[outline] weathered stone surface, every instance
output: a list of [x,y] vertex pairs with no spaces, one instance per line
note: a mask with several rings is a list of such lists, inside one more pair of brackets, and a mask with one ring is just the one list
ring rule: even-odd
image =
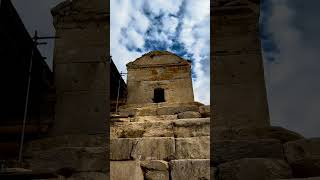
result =
[[144,180],[142,169],[141,170],[140,163],[137,161],[110,161],[110,180]]
[[142,167],[149,170],[153,170],[164,171],[168,170],[169,166],[168,167],[168,162],[161,160],[150,160],[148,161],[142,161],[141,163],[141,167]]
[[95,135],[68,135],[60,136],[45,138],[37,140],[29,141],[29,142],[25,144],[24,152],[24,156],[26,157],[30,156],[35,155],[40,151],[48,150],[53,148],[70,147],[99,147],[106,146],[110,143],[107,142],[107,138],[105,134],[97,134]]
[[107,174],[99,172],[80,172],[82,173],[77,173],[72,175],[71,177],[65,179],[68,180],[106,180],[107,178]]
[[279,140],[271,139],[261,139],[257,140],[221,140],[213,141],[213,154],[211,154],[211,158],[212,158],[214,163],[217,164],[244,158],[267,158],[284,159],[283,151],[283,147]]
[[135,122],[115,122],[111,123],[111,128],[110,132],[111,138],[127,138],[150,137],[185,137],[206,136],[210,136],[210,118],[194,118],[192,119],[171,120],[161,121],[157,121]]
[[213,139],[222,140],[233,140],[240,139],[238,140],[244,139],[242,140],[257,139],[277,139],[281,141],[283,143],[290,141],[301,139],[304,137],[299,134],[281,127],[275,127],[271,126],[273,127],[254,128],[246,127],[238,128],[216,127],[213,128],[213,133],[212,135]]
[[320,176],[320,138],[312,138],[310,139],[306,139],[288,142],[284,145],[284,147],[285,155],[293,170],[294,176],[297,177],[303,177]]
[[168,160],[173,158],[175,153],[175,147],[174,138],[170,138],[168,137],[164,138],[158,137],[151,138],[129,138],[111,139],[110,143],[110,160],[128,160],[132,159],[143,160]]
[[147,171],[145,174],[145,179],[148,180],[167,180],[171,179],[169,177],[169,172],[167,171]]
[[176,158],[179,159],[210,159],[210,137],[208,136],[203,136],[203,137],[183,138],[176,138]]
[[[173,102],[177,103],[182,102],[193,102],[194,100],[191,75],[191,64],[187,61],[180,57],[176,55],[166,51],[153,51],[146,54],[139,58],[134,61],[127,64],[128,76],[127,85],[128,83],[128,96],[127,103],[130,104],[152,103],[167,102],[171,103]],[[157,100],[157,96],[156,89],[160,88],[162,91],[162,96],[161,100]]]
[[192,160],[176,160],[170,161],[171,176],[172,180],[187,180],[185,179],[192,180],[200,180],[198,179],[209,180],[210,178],[210,160],[208,159],[196,159]]
[[68,147],[64,148],[57,148],[39,152],[38,151],[36,156],[32,157],[32,159],[24,159],[30,165],[30,169],[48,169],[57,170],[61,169],[66,168],[74,170],[78,172],[83,171],[97,171],[106,172],[107,164],[107,159],[106,148],[100,147]]
[[217,172],[217,168],[213,167],[210,167],[210,174],[211,180],[213,177],[213,180],[215,180],[219,178],[216,176],[218,176]]
[[145,175],[145,179],[150,180],[169,180],[169,173],[168,168],[169,170],[168,162],[160,160],[150,160],[148,161],[143,161],[141,162],[141,166],[144,170],[146,172]]
[[116,137],[123,138],[127,138],[148,137],[172,137],[174,136],[173,129],[173,123],[169,121],[159,121],[155,122],[133,122],[115,123],[111,124],[111,138]]
[[157,110],[157,114],[160,115],[170,115],[177,114],[182,112],[191,111],[198,111],[198,106],[196,105],[186,105],[182,106],[173,106],[163,107],[159,107]]
[[143,139],[139,139],[137,144],[133,148],[131,156],[135,159],[144,160],[150,160],[154,159],[159,160],[169,160],[173,158],[174,158],[175,151],[175,147],[174,138],[141,138]]
[[201,116],[202,115],[198,112],[192,111],[185,111],[187,112],[182,112],[178,114],[178,119],[183,119],[196,118],[200,118]]
[[219,179],[222,180],[267,180],[281,178],[288,178],[292,177],[292,173],[290,167],[286,162],[282,160],[272,159],[254,158],[250,159],[251,158],[247,158],[229,162],[219,165]]
[[210,118],[196,118],[194,119],[186,119],[173,121],[174,135],[176,137],[189,137],[206,136],[210,136]]
[[210,117],[211,116],[210,109],[210,105],[203,105],[205,106],[200,106],[199,109],[199,113],[200,113],[202,117]]
[[121,139],[110,139],[110,160],[129,160],[133,159],[131,155],[133,149],[136,145],[138,143],[138,139],[130,138],[123,138]]

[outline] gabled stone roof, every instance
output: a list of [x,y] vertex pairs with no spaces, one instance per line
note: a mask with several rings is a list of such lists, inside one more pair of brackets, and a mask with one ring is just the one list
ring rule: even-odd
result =
[[160,66],[185,65],[189,65],[191,64],[190,61],[184,59],[175,54],[168,51],[152,51],[143,55],[139,58],[134,61],[128,63],[127,66],[128,68],[141,67],[149,67]]

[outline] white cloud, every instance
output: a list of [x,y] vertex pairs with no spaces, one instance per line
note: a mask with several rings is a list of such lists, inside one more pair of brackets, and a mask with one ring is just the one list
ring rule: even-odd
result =
[[192,56],[194,60],[194,65],[193,69],[196,76],[193,82],[194,87],[195,99],[205,104],[210,104],[210,75],[209,68],[204,66],[210,66],[208,62],[210,51],[210,0],[200,0],[198,1],[187,1],[186,6],[182,27],[182,31],[179,38],[181,42],[183,42],[187,50]]
[[[179,38],[176,34],[180,19],[176,16],[181,7],[183,0],[131,0],[111,0],[111,52],[114,61],[120,71],[126,71],[125,64],[141,56],[145,51],[144,46],[147,40],[151,40],[160,42],[164,42],[168,45],[167,50],[171,50],[168,48],[176,41],[182,42],[194,61],[193,69],[197,78],[193,82],[195,96],[195,100],[206,104],[210,104],[210,87],[209,56],[210,42],[209,44],[210,34],[210,9],[209,0],[187,0],[185,10],[182,21],[182,30]],[[125,47],[140,48],[143,52],[130,51]],[[147,7],[151,13],[148,18],[143,10]],[[160,19],[153,19],[160,14],[163,15]],[[125,31],[125,33],[121,33],[121,29]],[[145,34],[148,30],[148,35]]]

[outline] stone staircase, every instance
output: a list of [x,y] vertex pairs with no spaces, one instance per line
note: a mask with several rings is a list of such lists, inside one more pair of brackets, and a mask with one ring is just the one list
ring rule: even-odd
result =
[[119,111],[121,117],[113,116],[111,126],[110,157],[111,162],[110,173],[111,180],[141,180],[145,179],[150,180],[183,180],[188,179],[193,180],[206,179],[210,179],[210,120],[208,110],[206,112],[203,106],[201,111],[198,104],[176,105],[154,107],[156,104],[150,106],[140,107],[127,107]]

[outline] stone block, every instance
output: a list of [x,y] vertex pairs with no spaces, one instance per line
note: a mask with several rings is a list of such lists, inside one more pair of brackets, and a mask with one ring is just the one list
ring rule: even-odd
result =
[[57,92],[74,91],[79,91],[106,90],[106,76],[107,78],[106,64],[103,62],[98,62],[96,63],[78,63],[56,64],[55,67],[55,80],[56,84],[55,85]]
[[68,180],[105,180],[107,179],[107,175],[106,173],[98,172],[82,172],[74,174],[70,177],[65,179]]
[[178,114],[178,119],[185,119],[196,118],[200,118],[201,116],[202,115],[198,112],[192,111],[185,111],[187,112],[182,112]]
[[176,159],[210,159],[210,137],[208,136],[204,136],[202,137],[182,138],[176,138]]
[[145,161],[141,162],[141,166],[144,170],[145,174],[145,179],[150,180],[169,180],[169,173],[168,168],[169,170],[168,162],[159,160],[151,160],[149,161]]
[[282,178],[292,178],[292,173],[290,167],[284,160],[271,159],[257,158],[247,158],[225,163],[219,165],[219,179],[222,180],[266,180]]
[[164,137],[165,138],[159,137],[154,137],[150,138],[129,138],[111,139],[110,144],[110,160],[127,160],[131,159],[140,160],[169,160],[173,158],[175,153],[175,145],[174,138]]
[[176,137],[189,137],[206,136],[210,136],[210,118],[196,118],[194,119],[186,119],[173,121],[174,135]]
[[303,177],[320,176],[320,138],[312,138],[310,139],[305,139],[288,142],[284,145],[284,149],[285,155],[287,159],[293,170],[294,176],[297,177]]
[[149,137],[174,137],[173,128],[172,122],[168,121],[158,121],[156,122],[129,122],[113,123],[111,126],[111,138],[119,137],[120,138],[128,138]]
[[145,160],[170,160],[174,158],[175,152],[175,145],[174,138],[141,138],[143,139],[139,139],[137,144],[136,145],[133,149],[131,154],[134,159]]
[[210,160],[208,159],[195,159],[193,160],[176,160],[170,161],[171,177],[172,180],[187,180],[185,179],[192,180],[206,179],[209,180],[210,178]]
[[214,164],[218,164],[226,162],[240,159],[245,158],[263,158],[284,159],[283,147],[279,140],[271,139],[261,139],[257,140],[213,140],[212,147],[213,145],[213,151],[211,155],[212,161],[213,159]]
[[88,134],[107,133],[106,124],[107,112],[105,111],[107,107],[106,96],[107,98],[106,91],[81,91],[77,92],[71,92],[59,94],[57,96],[56,106],[55,111],[56,113],[55,118],[55,122],[50,133],[53,136],[68,134]]
[[92,23],[83,28],[69,29],[63,29],[57,30],[57,34],[60,38],[55,40],[55,48],[54,53],[55,55],[54,60],[54,64],[62,63],[83,62],[105,62],[106,60],[107,44],[109,43],[107,40],[107,30],[108,30],[107,26],[102,26],[98,27],[96,24]]
[[199,107],[199,112],[203,118],[208,117],[212,116],[211,115],[210,110],[211,112],[211,108],[210,105],[204,105]]
[[110,161],[110,180],[144,180],[142,169],[141,169],[139,161]]
[[106,134],[97,134],[95,135],[67,135],[52,137],[44,138],[36,140],[30,141],[25,144],[24,153],[23,152],[24,157],[36,156],[38,152],[56,148],[69,147],[107,147],[108,143]]
[[196,105],[183,105],[181,106],[173,106],[161,107],[157,108],[157,114],[160,115],[172,115],[177,114],[182,112],[191,111],[198,111],[198,106]]
[[286,129],[281,127],[276,127],[272,126],[270,127],[253,128],[247,127],[249,128],[243,127],[236,128],[220,127],[213,127],[212,134],[213,139],[218,140],[241,140],[260,139],[277,139],[281,141],[281,143],[284,143],[290,141],[301,139],[303,139],[303,136],[295,132]]
[[29,165],[31,170],[46,169],[51,169],[55,171],[66,168],[74,170],[75,172],[88,171],[94,171],[107,172],[107,149],[104,147],[66,147],[62,148],[56,148],[44,151],[39,152],[33,157],[29,159],[24,159]]

